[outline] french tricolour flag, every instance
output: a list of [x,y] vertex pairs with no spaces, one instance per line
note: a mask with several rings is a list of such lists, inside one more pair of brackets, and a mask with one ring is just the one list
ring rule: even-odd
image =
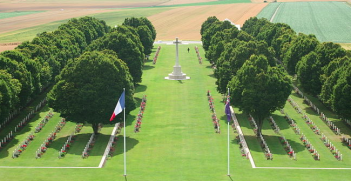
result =
[[111,117],[110,120],[111,121],[120,113],[122,112],[125,106],[125,91],[123,91],[122,95],[121,95],[117,104]]

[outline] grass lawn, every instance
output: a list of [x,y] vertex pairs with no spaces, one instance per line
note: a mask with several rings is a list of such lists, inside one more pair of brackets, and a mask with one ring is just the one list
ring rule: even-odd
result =
[[[165,76],[172,72],[175,58],[175,45],[162,45],[157,63],[153,65],[151,60],[147,61],[144,68],[143,81],[136,89],[135,97],[140,102],[143,95],[147,95],[147,103],[142,122],[142,126],[139,133],[134,133],[134,125],[139,109],[135,109],[127,118],[127,180],[123,176],[123,142],[122,136],[118,136],[115,154],[111,159],[107,160],[105,167],[100,169],[94,168],[55,168],[0,168],[0,179],[9,180],[25,181],[32,180],[97,180],[162,181],[166,180],[179,181],[189,180],[202,181],[261,180],[347,180],[351,175],[350,170],[324,170],[252,168],[248,159],[241,157],[239,146],[235,139],[236,135],[230,126],[230,169],[231,177],[227,177],[227,127],[222,96],[216,92],[215,79],[209,63],[205,61],[202,65],[198,63],[194,49],[194,45],[179,45],[179,57],[183,72],[190,76],[190,80],[179,81],[165,80]],[[300,115],[287,103],[285,110],[295,120],[302,131],[321,155],[321,161],[315,161],[294,132],[289,126],[280,112],[275,112],[273,116],[280,128],[282,133],[288,140],[297,154],[297,161],[290,159],[279,142],[278,136],[265,121],[263,130],[264,136],[273,154],[273,160],[266,160],[252,129],[247,120],[247,116],[235,108],[238,120],[241,126],[257,167],[296,167],[313,168],[318,167],[351,168],[350,159],[350,150],[341,144],[335,135],[314,115],[298,96],[292,95],[294,100],[298,103],[344,155],[344,161],[337,161],[319,139],[303,121]],[[36,150],[48,135],[60,119],[58,112],[54,115],[41,132],[37,133],[35,139],[22,154],[19,158],[12,159],[11,154],[13,150],[35,127],[41,119],[49,111],[49,107],[44,107],[41,113],[30,122],[29,126],[22,130],[8,146],[0,151],[0,166],[74,166],[97,167],[102,155],[113,127],[109,124],[103,127],[90,156],[86,159],[81,159],[81,153],[92,131],[89,126],[85,126],[79,134],[65,158],[57,159],[58,152],[76,124],[68,122],[51,145],[41,159],[35,159],[34,155]],[[216,134],[212,122],[206,94],[209,89],[214,99],[215,109],[221,125],[221,134]],[[200,55],[205,55],[200,47]],[[189,46],[190,53],[186,52]]]

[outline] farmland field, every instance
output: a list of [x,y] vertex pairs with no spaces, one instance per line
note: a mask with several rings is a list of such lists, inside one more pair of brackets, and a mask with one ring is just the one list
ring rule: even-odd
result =
[[329,41],[337,43],[351,43],[351,38],[350,34],[351,30],[351,7],[345,2],[291,2],[287,3],[271,3],[256,16],[266,18],[270,20],[275,12],[277,12],[272,22],[277,23],[277,22],[289,24],[296,32],[299,32],[307,34],[315,34],[318,40],[324,42]]

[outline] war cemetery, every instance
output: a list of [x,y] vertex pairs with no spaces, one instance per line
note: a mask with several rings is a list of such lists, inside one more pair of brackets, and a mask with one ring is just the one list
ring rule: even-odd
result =
[[0,181],[7,181],[91,181],[232,181],[236,180],[261,181],[350,180],[351,172],[351,1],[237,0],[118,0],[61,1],[45,0],[0,0]]

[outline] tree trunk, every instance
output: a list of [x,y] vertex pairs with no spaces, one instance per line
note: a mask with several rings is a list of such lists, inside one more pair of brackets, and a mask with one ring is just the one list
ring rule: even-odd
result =
[[98,134],[98,125],[100,124],[96,123],[92,123],[92,127],[95,134]]

